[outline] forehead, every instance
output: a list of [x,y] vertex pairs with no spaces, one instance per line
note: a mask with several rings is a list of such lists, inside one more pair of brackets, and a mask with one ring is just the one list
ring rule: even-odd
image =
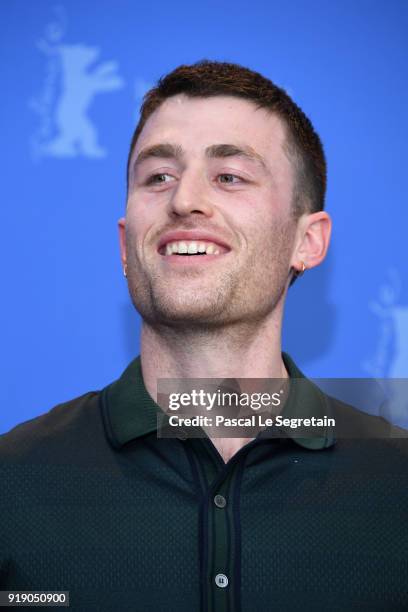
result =
[[170,142],[182,145],[185,150],[198,153],[207,147],[219,143],[225,143],[250,146],[271,162],[284,155],[282,147],[285,140],[285,130],[282,120],[276,115],[263,108],[259,109],[253,102],[229,96],[217,96],[209,98],[191,98],[184,95],[178,95],[165,100],[162,104],[148,119],[139,137],[132,157],[135,157],[142,148],[163,142]]

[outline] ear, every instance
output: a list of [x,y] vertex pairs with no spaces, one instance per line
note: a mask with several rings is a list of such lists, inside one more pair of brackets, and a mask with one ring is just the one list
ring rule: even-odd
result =
[[126,241],[126,222],[125,218],[120,218],[118,221],[119,238],[121,261],[124,269],[127,262]]
[[329,245],[332,225],[330,216],[323,210],[318,212],[304,215],[299,219],[297,239],[291,262],[292,267],[298,272],[302,272],[303,264],[305,269],[309,269],[318,266],[325,258]]

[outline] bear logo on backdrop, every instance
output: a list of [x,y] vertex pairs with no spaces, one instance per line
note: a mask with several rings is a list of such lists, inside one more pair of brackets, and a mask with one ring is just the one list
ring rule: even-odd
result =
[[46,26],[44,36],[37,43],[37,47],[47,57],[46,76],[41,96],[31,100],[31,108],[40,116],[40,127],[32,142],[32,153],[34,158],[49,156],[60,158],[70,158],[81,156],[95,159],[106,157],[107,151],[101,144],[98,130],[88,113],[92,103],[97,95],[115,91],[123,87],[124,82],[118,72],[118,64],[113,61],[97,62],[101,52],[101,48],[81,43],[72,43],[63,42],[66,26],[66,18],[62,7],[56,7],[57,20]]
[[388,273],[388,280],[380,286],[377,299],[369,304],[371,311],[376,315],[379,325],[379,338],[375,355],[372,360],[364,364],[364,369],[371,375],[377,377],[403,378],[408,376],[408,306],[401,304],[402,284],[401,278],[396,269],[390,269]]
[[387,381],[382,380],[382,384],[387,386],[388,396],[393,400],[387,408],[390,412],[389,416],[394,423],[406,428],[408,427],[408,400],[401,379],[408,377],[408,306],[401,303],[402,297],[402,283],[401,276],[396,269],[390,269],[387,276],[387,280],[380,286],[377,299],[369,304],[370,309],[376,316],[379,326],[378,342],[373,358],[363,364],[364,369],[372,376],[378,379],[386,379]]

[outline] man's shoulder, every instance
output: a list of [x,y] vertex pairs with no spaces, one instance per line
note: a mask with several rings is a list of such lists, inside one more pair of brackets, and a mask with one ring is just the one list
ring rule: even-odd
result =
[[370,413],[364,410],[359,407],[346,402],[338,398],[325,394],[326,400],[338,418],[344,423],[350,422],[354,427],[358,425],[362,428],[366,428],[374,433],[383,434],[390,434],[394,437],[404,437],[408,435],[408,430],[393,423],[380,413]]
[[387,453],[387,456],[393,456],[398,460],[408,461],[408,430],[392,423],[380,414],[371,414],[339,399],[326,395],[326,401],[330,407],[331,413],[335,420],[336,437],[340,441],[343,448],[357,447],[361,451],[369,448],[376,452]]
[[60,454],[75,453],[79,446],[87,443],[99,433],[102,433],[102,425],[99,408],[100,391],[91,391],[69,401],[58,404],[47,412],[27,421],[20,423],[5,434],[0,435],[0,463],[10,459],[14,462],[39,459],[46,460],[52,456],[56,457]]

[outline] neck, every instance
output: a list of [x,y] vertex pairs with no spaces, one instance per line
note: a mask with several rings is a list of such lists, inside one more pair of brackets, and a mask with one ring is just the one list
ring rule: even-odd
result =
[[144,382],[150,395],[157,401],[157,378],[284,378],[288,376],[283,363],[281,353],[281,312],[274,311],[264,320],[254,323],[246,323],[215,329],[184,329],[150,325],[144,322],[142,326],[141,341],[141,360]]
[[[281,334],[282,312],[274,310],[265,320],[216,329],[183,329],[152,325],[144,322],[142,326],[141,343],[141,361],[144,383],[150,395],[157,401],[157,379],[164,378],[288,378],[281,354]],[[211,438],[225,462],[243,446],[251,440],[247,438]]]

